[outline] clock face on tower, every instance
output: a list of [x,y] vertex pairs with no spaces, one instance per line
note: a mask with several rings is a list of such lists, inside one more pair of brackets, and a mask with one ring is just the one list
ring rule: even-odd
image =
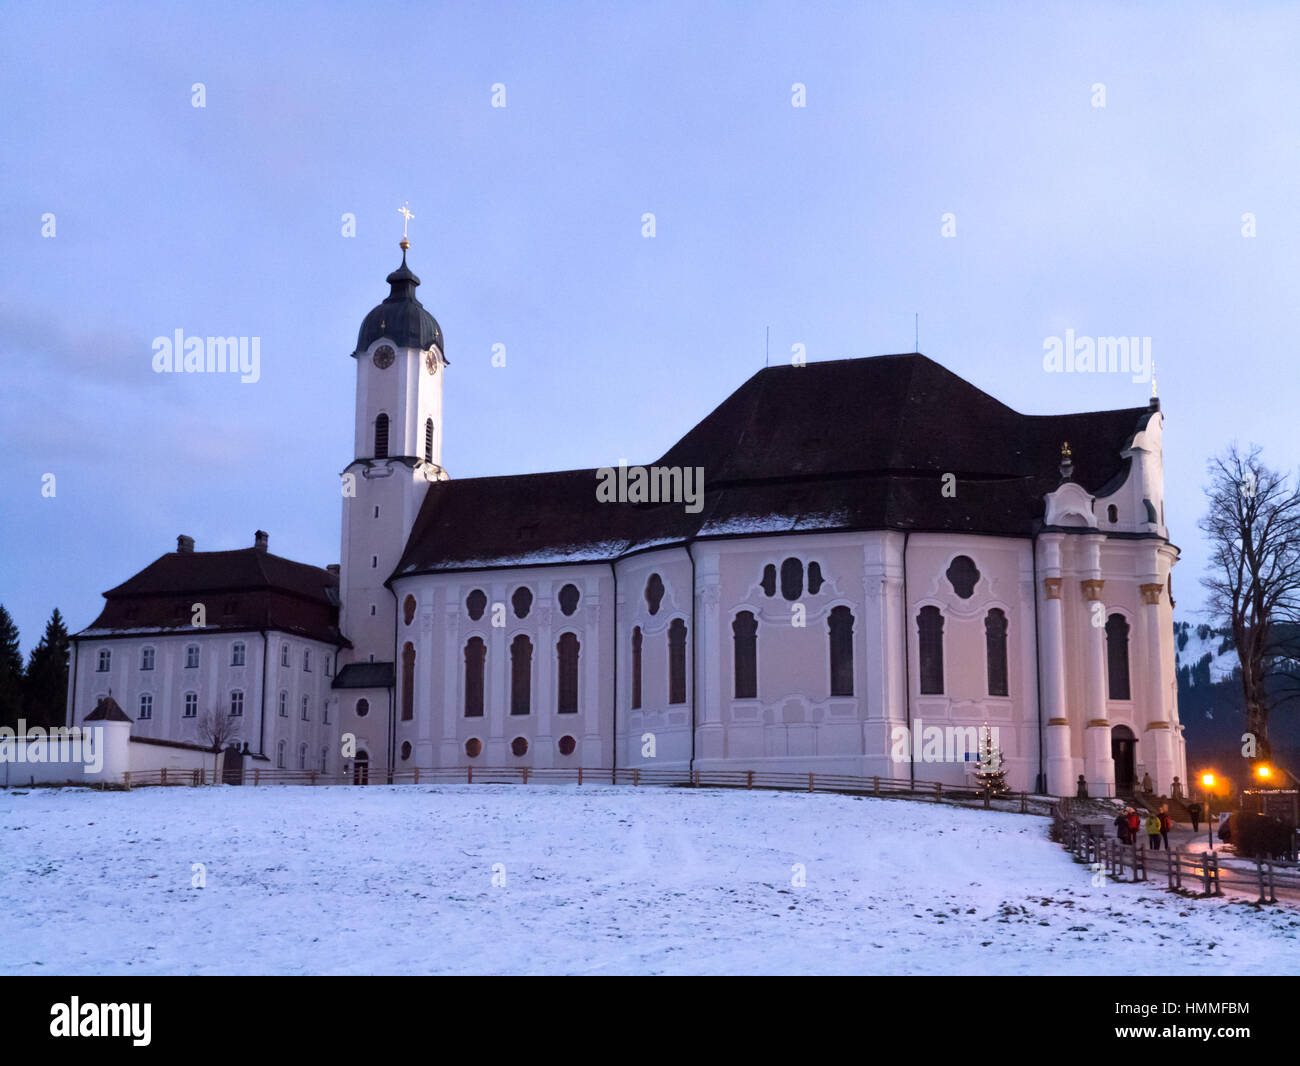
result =
[[432,376],[436,371],[438,363],[435,353],[431,350],[426,355],[425,362],[426,370]]
[[376,367],[380,369],[386,369],[393,364],[395,357],[394,349],[388,345],[382,345],[374,351],[373,362]]

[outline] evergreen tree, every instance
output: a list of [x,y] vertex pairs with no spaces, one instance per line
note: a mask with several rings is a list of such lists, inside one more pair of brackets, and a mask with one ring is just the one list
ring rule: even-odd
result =
[[975,776],[978,783],[979,793],[983,798],[986,808],[991,797],[996,796],[1009,791],[1005,780],[1006,772],[1004,761],[1000,749],[994,744],[992,730],[986,725],[984,729],[979,759],[976,766]]
[[25,717],[29,725],[54,726],[63,724],[65,720],[68,679],[68,661],[69,639],[66,627],[59,610],[55,608],[47,624],[41,640],[31,653],[26,671],[23,705]]
[[5,608],[0,604],[0,726],[15,727],[22,711],[23,687],[23,670],[18,628]]

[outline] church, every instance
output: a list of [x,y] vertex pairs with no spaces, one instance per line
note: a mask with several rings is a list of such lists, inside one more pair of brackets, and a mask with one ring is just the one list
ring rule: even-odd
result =
[[925,730],[995,730],[1012,789],[1060,795],[1125,795],[1148,773],[1162,795],[1187,773],[1177,707],[1171,571],[1179,555],[1164,523],[1161,406],[1045,416],[1022,416],[918,352],[767,368],[747,380],[655,462],[642,467],[455,479],[441,466],[444,383],[451,371],[440,325],[420,301],[405,239],[388,295],[363,318],[352,354],[356,370],[354,449],[343,468],[340,562],[322,569],[273,554],[262,530],[250,547],[200,552],[191,536],[106,595],[101,616],[73,637],[67,724],[109,720],[129,735],[127,769],[200,766],[205,745],[196,728],[205,711],[240,720],[225,771],[310,770],[379,782],[388,768],[546,767],[776,770],[969,783],[977,755],[911,742]]

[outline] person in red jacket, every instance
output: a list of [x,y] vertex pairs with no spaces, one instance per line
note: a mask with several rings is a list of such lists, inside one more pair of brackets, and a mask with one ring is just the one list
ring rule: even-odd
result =
[[1142,819],[1134,808],[1130,808],[1128,817],[1129,841],[1135,844],[1138,842],[1140,827],[1142,823]]

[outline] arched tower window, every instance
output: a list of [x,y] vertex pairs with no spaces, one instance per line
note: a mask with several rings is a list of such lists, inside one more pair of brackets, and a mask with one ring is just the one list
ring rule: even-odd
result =
[[531,662],[533,649],[530,638],[520,633],[511,643],[511,688],[510,711],[511,715],[526,715],[530,714]]
[[845,606],[838,606],[831,610],[828,621],[830,666],[830,695],[834,697],[851,697],[854,693],[853,646],[853,628],[854,620],[851,610]]
[[987,678],[988,694],[992,696],[1008,696],[1009,690],[1007,647],[1007,637],[1008,625],[1006,615],[1001,609],[993,608],[988,611],[985,621]]
[[792,557],[783,561],[780,570],[780,584],[782,596],[789,601],[794,601],[800,598],[803,592],[804,570],[802,562],[798,559]]
[[416,652],[412,642],[407,642],[404,646],[402,653],[402,691],[401,720],[408,721],[413,719],[413,696]]
[[757,622],[752,612],[742,611],[737,614],[733,622],[734,694],[735,699],[757,699],[757,678],[756,645]]
[[632,686],[631,705],[632,709],[640,709],[642,705],[642,654],[643,636],[640,626],[633,628],[632,637]]
[[669,627],[668,634],[669,656],[669,704],[682,704],[686,702],[686,644],[687,628],[683,619],[674,619]]
[[464,648],[465,666],[465,703],[464,716],[469,717],[482,717],[484,712],[484,683],[486,646],[480,637],[471,637]]
[[432,418],[427,418],[425,425],[424,454],[424,459],[428,464],[433,462],[434,425]]
[[374,430],[374,458],[387,458],[389,445],[389,419],[387,415],[382,413],[375,419]]
[[576,635],[570,631],[562,634],[557,644],[558,686],[557,712],[563,714],[575,714],[578,710],[578,691],[579,677],[578,666],[580,643]]
[[943,658],[943,620],[940,610],[934,606],[926,606],[921,609],[917,617],[920,666],[920,694],[944,694]]
[[1105,626],[1107,649],[1108,687],[1109,698],[1113,700],[1130,700],[1129,655],[1128,646],[1129,626],[1123,615],[1115,613],[1109,616]]

